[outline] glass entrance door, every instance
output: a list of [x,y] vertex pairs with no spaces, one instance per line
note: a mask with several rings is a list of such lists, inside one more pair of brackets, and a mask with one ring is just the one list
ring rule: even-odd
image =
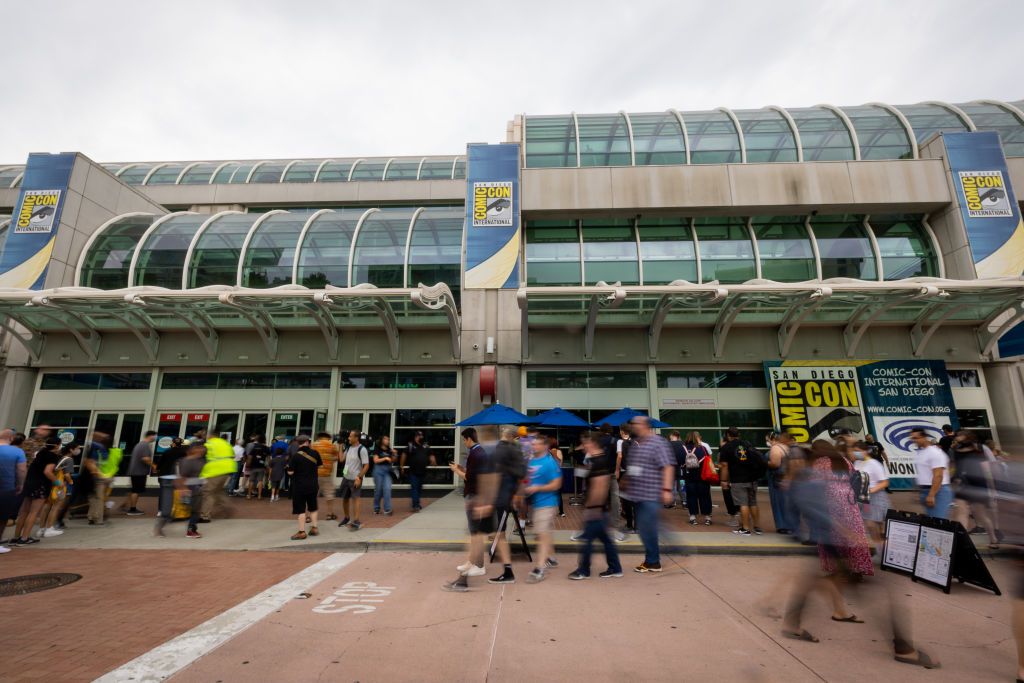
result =
[[273,432],[270,437],[281,435],[289,439],[299,434],[305,434],[314,439],[318,433],[323,432],[326,427],[326,411],[318,410],[296,410],[292,411],[274,411]]
[[120,448],[123,454],[119,469],[118,476],[124,476],[127,472],[131,452],[142,438],[144,419],[144,413],[98,412],[94,417],[92,431],[101,433],[106,435],[110,448]]
[[371,438],[375,443],[381,436],[387,436],[393,440],[393,411],[354,411],[341,413],[339,422],[341,435],[345,438],[350,430],[357,430]]
[[241,435],[247,442],[253,434],[260,434],[270,438],[274,435],[268,435],[269,419],[269,413],[265,412],[245,412],[243,418],[243,430]]

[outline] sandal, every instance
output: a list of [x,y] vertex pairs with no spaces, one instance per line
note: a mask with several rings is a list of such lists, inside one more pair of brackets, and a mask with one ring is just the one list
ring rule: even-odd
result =
[[316,526],[312,526],[309,531],[308,535],[311,536],[315,536],[319,535],[318,527]]
[[291,540],[303,540],[307,538],[307,535],[305,531],[299,531],[291,536]]
[[836,622],[851,623],[861,624],[865,621],[858,619],[856,615],[852,615],[845,618],[837,618],[833,616],[832,620]]
[[912,657],[908,655],[903,655],[895,654],[894,659],[899,662],[920,666],[927,669],[941,668],[941,664],[933,660],[922,650],[917,650],[916,654]]
[[820,641],[806,630],[802,630],[798,632],[784,629],[782,632],[784,636],[792,639],[801,640],[814,643],[818,643]]

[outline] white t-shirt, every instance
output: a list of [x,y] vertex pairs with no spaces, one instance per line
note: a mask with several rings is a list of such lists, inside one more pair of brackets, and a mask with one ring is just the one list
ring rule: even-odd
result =
[[931,445],[923,449],[920,449],[914,452],[914,461],[916,473],[916,480],[919,486],[931,486],[933,477],[933,469],[938,468],[944,468],[942,484],[947,486],[950,482],[949,467],[949,456],[936,445]]
[[873,487],[878,484],[889,479],[888,475],[883,464],[878,460],[869,457],[862,460],[858,460],[854,462],[854,466],[857,471],[865,472],[868,476],[869,480],[869,485]]
[[245,448],[238,444],[233,445],[234,459],[236,462],[241,461],[245,454]]

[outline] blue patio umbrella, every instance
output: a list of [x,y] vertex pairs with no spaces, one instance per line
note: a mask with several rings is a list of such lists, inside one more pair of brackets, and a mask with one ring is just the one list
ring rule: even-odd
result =
[[534,420],[533,425],[544,428],[574,427],[583,428],[589,428],[590,426],[586,421],[574,414],[561,408],[557,407],[534,416]]
[[504,405],[495,403],[487,408],[458,422],[455,426],[503,425],[520,424],[532,424],[534,419]]
[[[626,407],[611,414],[594,423],[596,427],[607,423],[616,427],[622,424],[630,422],[633,418],[641,416],[648,417],[645,413]],[[654,418],[650,418],[652,427],[657,428],[665,428],[670,426],[669,424]]]

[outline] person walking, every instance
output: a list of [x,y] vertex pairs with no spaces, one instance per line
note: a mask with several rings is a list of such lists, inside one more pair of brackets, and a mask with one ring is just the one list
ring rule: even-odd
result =
[[[303,540],[310,536],[318,536],[318,509],[319,470],[323,463],[318,451],[310,447],[308,436],[300,435],[296,438],[298,448],[289,460],[288,469],[292,482],[292,512],[298,522],[298,531],[291,536],[291,540]],[[306,525],[307,520],[312,523],[307,535]]]
[[769,498],[773,518],[777,533],[788,536],[792,531],[787,513],[787,500],[786,467],[792,436],[786,431],[779,433],[771,432],[766,439],[769,449],[767,467]]
[[690,432],[687,436],[686,441],[682,443],[683,452],[682,475],[685,488],[685,500],[689,515],[689,525],[694,526],[698,525],[697,514],[703,515],[704,526],[712,526],[712,508],[710,483],[704,480],[702,476],[706,459],[711,457],[710,453],[702,442],[698,432]]
[[[289,458],[286,448],[274,450],[272,447],[270,463],[268,469],[268,473],[270,477],[271,495],[271,501],[275,502],[279,500],[282,487],[282,483],[286,474],[287,463]],[[333,448],[333,442],[331,444]]]
[[536,583],[545,579],[548,568],[558,567],[558,563],[554,556],[552,538],[552,526],[562,482],[561,469],[550,451],[547,438],[539,434],[533,438],[533,457],[528,464],[528,482],[523,492],[529,499],[534,532],[537,537],[536,564],[534,569],[527,577],[527,583]]
[[201,471],[200,477],[205,480],[202,496],[202,509],[198,522],[207,523],[211,521],[214,510],[219,510],[223,508],[225,500],[225,485],[237,468],[234,458],[234,452],[232,446],[224,439],[220,437],[211,437],[203,442],[194,444],[205,449],[206,461]]
[[[312,449],[319,454],[321,462],[317,472],[319,493],[325,500],[327,511],[326,520],[333,521],[339,519],[335,513],[334,504],[336,488],[334,481],[336,466],[340,456],[339,448],[332,440],[330,433],[326,432],[319,432],[316,437],[316,441],[311,444]],[[300,450],[302,445],[309,441],[307,436],[299,446]]]
[[[282,476],[279,480],[278,493],[271,497],[279,501],[281,491],[288,491],[289,487],[289,479],[286,466],[288,461],[293,453],[289,449],[290,446],[289,441],[284,435],[276,435],[270,448],[271,452],[271,463],[276,456],[283,456],[283,460],[284,464],[281,468]],[[330,488],[334,489],[333,484]]]
[[9,552],[9,548],[3,544],[3,537],[9,521],[17,518],[20,505],[20,498],[27,473],[26,457],[23,451],[12,444],[14,432],[10,430],[1,430],[0,435],[0,554]]
[[59,459],[55,469],[61,480],[59,484],[55,484],[55,495],[51,495],[40,514],[40,533],[43,538],[58,536],[64,534],[64,525],[63,520],[69,505],[74,489],[74,458],[81,454],[81,446],[72,442],[62,446],[59,453]]
[[369,467],[369,454],[367,449],[360,441],[360,432],[356,430],[351,430],[348,436],[348,446],[345,452],[345,457],[342,480],[337,494],[342,500],[344,517],[337,526],[342,527],[348,525],[350,531],[356,531],[361,528],[360,515],[360,499],[364,477]]
[[246,454],[245,444],[243,439],[240,438],[233,441],[232,447],[236,464],[236,470],[230,478],[226,488],[228,497],[233,497],[239,495],[241,474],[244,467],[244,462]]
[[89,526],[101,526],[105,524],[106,499],[112,480],[104,473],[108,469],[109,451],[106,445],[109,436],[103,432],[95,431],[85,450],[82,462],[87,474],[89,506],[87,516]]
[[[685,482],[683,475],[685,457],[686,453],[680,432],[675,429],[669,433],[668,440],[677,464],[677,469],[674,482],[674,492],[678,498],[679,504],[683,507],[687,507],[686,502]],[[666,509],[673,509],[675,506],[675,499],[671,505],[666,505]]]
[[9,545],[18,547],[39,543],[38,539],[32,537],[32,531],[41,510],[50,496],[52,485],[58,481],[56,466],[59,461],[60,440],[55,437],[50,437],[41,449],[36,452],[28,468],[24,482],[22,502],[15,527],[14,537]]
[[128,497],[126,514],[130,516],[140,516],[144,514],[137,506],[140,495],[145,493],[148,477],[154,470],[153,464],[154,448],[157,435],[156,431],[147,431],[140,442],[133,447],[128,467],[128,473],[130,480],[130,492]]
[[748,442],[740,438],[739,430],[735,427],[730,427],[726,432],[725,442],[719,453],[720,479],[722,488],[735,492],[739,498],[741,520],[740,526],[733,532],[740,535],[763,534],[762,530],[759,526],[759,508],[757,502],[757,490],[758,482],[764,473],[766,464],[760,452]]
[[[546,437],[549,451],[561,470],[564,465],[564,454],[558,446],[557,439],[553,434]],[[562,491],[558,490],[558,513],[559,517],[565,517],[563,495]]]
[[374,483],[374,491],[373,506],[374,514],[384,514],[389,516],[393,514],[392,505],[392,487],[394,471],[393,464],[398,459],[397,455],[391,447],[389,435],[380,436],[373,455],[373,468],[372,475]]
[[408,478],[410,486],[410,494],[412,513],[422,511],[421,500],[422,491],[427,471],[427,466],[436,466],[436,459],[430,447],[425,441],[425,437],[423,431],[415,431],[412,441],[408,443],[406,450],[402,453],[399,466],[399,473],[401,477],[408,468]]
[[204,486],[207,481],[202,476],[205,465],[206,448],[201,444],[192,444],[187,447],[185,456],[178,461],[178,477],[175,483],[180,502],[190,506],[190,515],[187,526],[186,537],[192,539],[199,539],[203,537],[198,530],[198,524],[201,520],[201,514]]
[[586,474],[587,484],[584,512],[584,530],[580,539],[583,543],[581,549],[577,568],[567,578],[574,580],[584,580],[590,578],[593,541],[600,540],[604,546],[607,568],[598,575],[602,578],[622,577],[623,573],[615,543],[609,533],[609,524],[606,506],[609,498],[610,483],[612,479],[613,464],[596,435],[586,432],[581,439],[588,465]]
[[493,460],[482,446],[476,428],[468,427],[460,433],[467,452],[465,467],[453,461],[448,467],[464,481],[463,491],[468,530],[470,535],[469,554],[467,562],[457,567],[459,574],[455,580],[443,584],[442,589],[452,592],[465,592],[469,590],[468,579],[475,576],[483,576],[486,572],[484,567],[486,538],[488,534],[494,533],[494,504],[497,492],[497,478],[494,471]]
[[624,489],[635,506],[637,529],[645,550],[645,560],[633,570],[640,573],[661,572],[660,554],[658,532],[658,513],[660,506],[667,504],[673,500],[673,483],[676,466],[672,451],[666,439],[654,433],[649,416],[637,416],[630,421],[630,430],[637,440],[629,451]]
[[882,460],[874,458],[874,452],[869,443],[862,441],[856,443],[852,449],[853,463],[855,469],[867,475],[868,483],[869,502],[861,505],[861,513],[867,530],[876,547],[881,551],[883,538],[883,530],[882,526],[891,503],[888,491],[889,477]]
[[248,474],[248,480],[246,498],[251,500],[254,496],[258,500],[262,498],[262,494],[266,479],[266,472],[267,462],[270,456],[270,450],[266,443],[266,436],[258,433],[247,454],[246,462]]
[[183,441],[180,437],[175,437],[172,441],[170,447],[157,456],[157,476],[160,488],[159,493],[157,517],[153,535],[160,537],[165,535],[163,530],[167,523],[173,519],[174,495],[179,477],[178,472],[179,461],[186,456],[186,451]]
[[[494,506],[495,510],[495,519],[500,523],[502,519],[515,521],[512,515],[516,496],[521,484],[527,473],[526,459],[524,458],[516,429],[508,428],[501,433],[501,439],[494,445],[493,468],[498,480]],[[511,552],[507,538],[506,527],[499,526],[496,531],[497,535],[497,544],[496,553],[503,566],[503,571],[501,575],[488,579],[489,583],[497,584],[516,583],[511,561]]]
[[628,469],[628,461],[631,448],[636,444],[629,424],[624,424],[619,427],[619,438],[616,442],[616,460],[618,464],[617,473],[619,484],[619,495],[622,512],[625,522],[625,533],[637,534],[636,508],[632,497],[624,481],[627,477]]
[[996,491],[992,469],[995,456],[985,452],[986,448],[979,440],[975,432],[961,429],[956,435],[950,449],[955,469],[953,488],[955,498],[963,503],[956,507],[956,518],[968,531],[974,528],[970,521],[972,515],[979,526],[983,527],[989,538],[989,548],[998,549],[1001,535],[997,523],[998,519],[995,513]]
[[913,454],[917,482],[920,492],[920,501],[928,516],[941,519],[949,519],[949,509],[953,501],[953,494],[950,485],[949,456],[934,444],[924,429],[918,428],[911,431],[911,438],[917,447]]

